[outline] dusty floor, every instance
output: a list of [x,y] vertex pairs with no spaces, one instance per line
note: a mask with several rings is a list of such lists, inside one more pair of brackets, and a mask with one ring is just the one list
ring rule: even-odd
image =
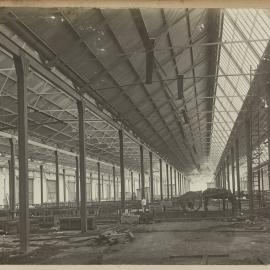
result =
[[117,226],[123,230],[129,228],[135,234],[135,239],[127,243],[111,245],[104,243],[96,242],[96,237],[101,231],[114,226],[104,225],[99,227],[97,231],[93,231],[83,235],[77,232],[58,232],[42,233],[38,235],[31,235],[31,252],[26,256],[19,256],[15,253],[18,249],[18,239],[14,236],[0,236],[0,244],[1,252],[0,263],[5,264],[266,264],[270,263],[270,220],[266,219],[261,219],[254,223],[244,222],[213,221],[207,220],[183,222],[166,222],[132,226]]

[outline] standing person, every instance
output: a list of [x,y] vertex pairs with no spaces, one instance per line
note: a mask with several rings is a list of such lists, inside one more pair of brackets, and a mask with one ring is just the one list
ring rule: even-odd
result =
[[142,206],[142,211],[145,212],[146,208],[146,203],[147,203],[145,198],[143,198],[141,202]]

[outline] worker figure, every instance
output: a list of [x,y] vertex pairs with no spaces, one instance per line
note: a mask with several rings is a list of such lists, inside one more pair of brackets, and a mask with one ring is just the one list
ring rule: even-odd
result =
[[141,202],[142,206],[142,211],[145,212],[146,210],[146,205],[147,203],[145,198],[143,198]]

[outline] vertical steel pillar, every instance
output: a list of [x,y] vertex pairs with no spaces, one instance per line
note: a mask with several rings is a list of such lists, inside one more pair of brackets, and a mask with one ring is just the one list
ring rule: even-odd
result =
[[140,145],[140,153],[141,169],[141,195],[142,199],[146,198],[145,197],[145,184],[144,169],[144,162],[143,151],[143,147],[144,146]]
[[58,157],[58,153],[57,151],[53,152],[55,153],[55,165],[56,173],[55,171],[56,181],[56,205],[59,209],[59,200],[60,202],[59,197],[59,166]]
[[116,201],[116,186],[115,179],[116,181],[115,176],[115,166],[113,166],[113,182],[114,196],[114,201]]
[[228,190],[231,190],[230,185],[230,178],[229,163],[229,154],[227,157],[227,163],[226,161],[227,165],[226,163],[227,167],[227,178]]
[[66,190],[65,175],[65,169],[63,169],[63,192],[64,202],[66,202]]
[[41,190],[40,188],[41,196],[41,204],[42,206],[44,201],[43,198],[43,165],[40,165],[40,186]]
[[13,139],[9,139],[10,143],[10,153],[11,157],[10,161],[9,180],[9,194],[10,210],[14,212],[15,210],[16,201],[15,194],[16,194],[15,189],[15,147]]
[[151,197],[151,202],[155,201],[154,200],[154,194],[153,179],[153,170],[152,157],[152,153],[150,150],[149,154],[150,164],[150,182],[151,194],[150,199]]
[[134,193],[133,195],[134,191],[134,186],[133,177],[133,173],[131,170],[131,191],[132,195],[131,198],[133,201],[134,197]]
[[138,182],[139,188],[140,190],[141,188],[141,180],[140,173],[138,174],[139,180],[139,184]]
[[170,166],[170,183],[171,187],[170,185],[171,193],[171,198],[173,198],[173,191],[172,178],[172,166]]
[[252,150],[251,127],[251,121],[250,119],[246,119],[245,123],[246,139],[246,147],[247,165],[247,181],[249,200],[249,204],[250,218],[253,219],[253,188],[252,169]]
[[104,200],[105,199],[104,192],[104,182],[103,173],[101,176],[101,199]]
[[180,184],[179,182],[180,186],[180,195],[182,195],[182,178],[183,176],[180,172]]
[[232,189],[234,196],[235,194],[235,171],[234,156],[234,148],[232,145],[231,150],[231,162],[232,178]]
[[166,178],[167,182],[167,197],[169,200],[170,195],[169,194],[169,171],[168,164],[166,164],[166,176],[167,180]]
[[269,84],[268,82],[266,90],[267,104],[268,102],[267,114],[267,135],[268,145],[267,143],[268,147],[268,168],[267,172],[268,176],[268,190],[270,190],[270,105],[269,107],[270,101]]
[[100,171],[100,162],[97,162],[98,176],[98,202],[101,203],[101,186]]
[[110,174],[108,174],[108,198],[109,202],[111,199],[111,187]]
[[182,183],[183,195],[185,192],[185,177],[183,174]]
[[175,193],[174,193],[176,197],[177,195],[177,186],[176,182],[177,184],[176,177],[176,169],[174,169],[174,178],[175,182],[174,180],[175,184],[175,191],[174,189]]
[[262,199],[261,197],[262,201],[262,207],[265,207],[264,196],[264,179],[263,172],[263,168],[260,169],[261,171],[260,175],[261,173],[261,180],[262,194]]
[[177,180],[176,184],[177,182],[176,186],[177,184],[176,196],[180,195],[179,194],[179,171],[177,171]]
[[75,157],[76,163],[76,205],[78,209],[80,206],[80,195],[79,197],[80,191],[79,175],[79,163],[78,156]]
[[160,161],[160,199],[163,200],[163,186],[162,171],[162,159],[158,160]]
[[178,197],[180,194],[180,172],[178,172]]
[[24,56],[23,53],[20,57],[14,56],[14,62],[17,78],[17,86],[18,108],[18,136],[19,158],[19,194],[20,216],[20,248],[21,252],[26,253],[29,251],[29,231],[30,227],[29,216],[29,194],[28,171],[28,124],[27,101],[27,85],[26,80],[28,69],[28,65]]
[[241,192],[240,185],[240,174],[239,157],[239,143],[238,139],[236,139],[235,144],[235,152],[236,168],[236,173],[237,189],[238,204],[238,208],[241,209],[241,201],[240,196]]
[[93,200],[93,182],[92,173],[90,173],[90,178],[89,176],[90,180],[90,202],[94,201]]
[[119,135],[119,139],[120,153],[120,170],[121,188],[121,207],[123,213],[125,210],[125,182],[124,165],[124,154],[123,137],[123,133],[121,129],[118,130]]
[[223,188],[227,189],[226,188],[226,169],[224,168],[226,168],[225,164],[225,160],[222,165],[222,174],[223,186],[222,184]]
[[119,197],[119,180],[117,176],[116,181],[116,192],[117,190],[116,195],[116,199],[120,198]]
[[81,205],[80,209],[81,221],[81,232],[83,233],[87,231],[87,214],[86,201],[87,197],[86,190],[86,159],[85,138],[85,128],[84,124],[85,112],[85,107],[83,102],[81,101],[77,101],[78,112],[79,130],[79,150],[80,172],[80,183]]

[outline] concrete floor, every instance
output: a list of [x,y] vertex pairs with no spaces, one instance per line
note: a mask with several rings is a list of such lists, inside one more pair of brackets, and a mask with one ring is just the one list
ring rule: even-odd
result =
[[[3,237],[1,243],[3,254],[0,260],[1,264],[268,264],[270,261],[270,222],[267,218],[262,220],[257,220],[254,224],[245,222],[211,221],[166,222],[153,224],[138,225],[131,227],[136,238],[130,243],[112,245],[96,243],[93,236],[99,232],[90,232],[83,236],[77,232],[55,232],[37,235],[32,235],[31,247],[32,251],[26,256],[19,256],[14,253],[18,248],[18,239],[8,235],[3,242]],[[103,229],[107,226],[100,226],[99,229]],[[217,257],[210,257],[214,255]]]

